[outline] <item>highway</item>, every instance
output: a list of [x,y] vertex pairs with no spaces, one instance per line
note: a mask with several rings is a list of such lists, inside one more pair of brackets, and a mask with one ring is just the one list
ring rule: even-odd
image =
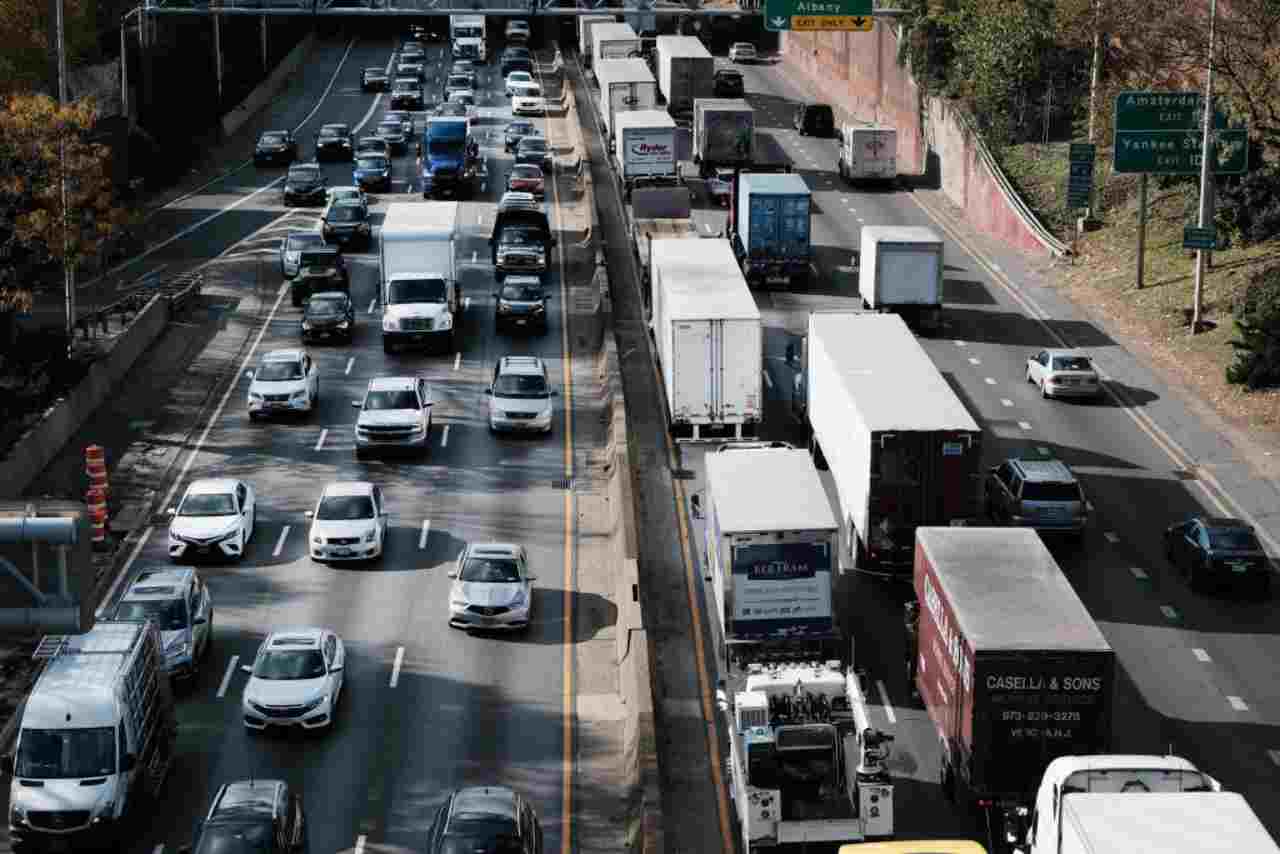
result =
[[[149,853],[190,843],[192,828],[220,784],[242,778],[285,778],[302,793],[308,815],[310,852],[425,850],[424,833],[448,789],[485,782],[514,786],[530,798],[541,818],[547,852],[571,850],[572,834],[573,701],[574,527],[565,481],[576,457],[592,448],[573,432],[571,365],[565,359],[563,252],[547,283],[554,296],[548,332],[515,338],[494,333],[488,237],[499,189],[487,180],[474,200],[461,203],[457,261],[464,304],[454,353],[384,355],[377,309],[377,247],[347,254],[358,327],[353,345],[310,345],[320,371],[320,402],[316,413],[295,419],[250,423],[244,402],[248,381],[241,369],[190,449],[169,499],[197,477],[237,477],[252,483],[258,499],[257,529],[242,562],[203,567],[214,605],[214,646],[194,686],[178,694],[179,746],[166,797],[127,850]],[[248,368],[266,351],[299,346],[300,310],[292,308],[280,276],[275,248],[288,229],[315,227],[320,208],[284,210],[279,198],[282,170],[247,166],[156,215],[175,239],[120,273],[133,279],[161,266],[167,275],[203,266],[208,279],[245,301],[263,299],[263,326],[241,363]],[[252,736],[241,724],[240,695],[247,676],[236,666],[249,663],[268,630],[297,625],[328,626],[346,642],[345,685],[333,732]],[[475,636],[447,627],[448,570],[465,542],[523,542],[536,575],[532,627],[522,636]],[[309,159],[312,131],[328,121],[372,130],[387,98],[359,92],[360,68],[391,63],[393,43],[354,40],[323,44],[288,90],[270,108],[275,126],[294,129]],[[354,400],[373,376],[426,375],[436,402],[428,456],[356,463],[353,450]],[[326,483],[370,479],[384,489],[391,517],[385,555],[370,565],[320,565],[308,559],[305,516]],[[499,439],[488,434],[485,388],[500,355],[541,355],[560,394],[551,437]],[[482,69],[477,127],[499,133],[510,114],[495,64]],[[371,199],[377,226],[388,202],[417,200],[413,147],[395,158],[393,192]],[[168,562],[164,526],[156,526],[130,557],[128,575]],[[447,69],[447,46],[428,45],[427,102],[438,101]],[[482,149],[490,175],[506,173],[500,139]],[[324,165],[330,187],[351,184],[350,163]]]
[[[1106,333],[1045,289],[1023,288],[1019,273],[1033,264],[1011,252],[994,259],[953,224],[942,230],[909,193],[842,186],[835,173],[837,141],[800,136],[790,127],[794,103],[812,97],[784,77],[780,65],[740,65],[757,122],[777,139],[814,193],[813,239],[818,275],[803,293],[755,292],[766,326],[765,357],[766,437],[804,443],[805,436],[789,410],[795,368],[784,357],[809,308],[855,306],[856,283],[848,267],[863,224],[932,226],[946,237],[946,328],[941,336],[920,341],[936,365],[987,432],[985,451],[990,466],[1012,456],[1047,453],[1070,464],[1080,477],[1093,509],[1092,525],[1081,547],[1055,547],[1055,555],[1119,655],[1124,673],[1113,730],[1113,748],[1120,752],[1173,751],[1187,756],[1247,797],[1273,834],[1280,836],[1280,637],[1280,604],[1194,594],[1164,560],[1161,535],[1165,527],[1195,512],[1236,515],[1221,499],[1219,485],[1263,524],[1274,523],[1275,487],[1250,476],[1247,461]],[[899,784],[896,814],[899,832],[937,836],[964,829],[968,820],[943,802],[937,788],[938,750],[932,724],[905,684],[901,605],[910,591],[865,578],[845,576],[840,585],[842,616],[853,631],[859,666],[867,670],[878,724],[898,736],[893,768]],[[1061,346],[1058,336],[1093,353],[1118,396],[1094,404],[1044,400],[1024,379],[1026,357],[1045,346]],[[695,180],[695,218],[703,235],[720,232],[726,215],[709,207]],[[701,447],[683,446],[679,464],[696,474],[683,488],[691,495],[704,487]],[[1166,450],[1171,435],[1193,459]],[[700,556],[701,533],[696,523],[689,539]],[[713,589],[707,584],[703,601],[713,602]]]

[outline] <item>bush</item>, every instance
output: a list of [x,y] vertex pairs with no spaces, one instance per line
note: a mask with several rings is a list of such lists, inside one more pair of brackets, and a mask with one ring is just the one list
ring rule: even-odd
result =
[[1236,338],[1230,343],[1234,350],[1234,359],[1226,370],[1226,378],[1229,383],[1246,385],[1251,391],[1280,385],[1280,265],[1269,267],[1252,276],[1249,284],[1234,308],[1234,323]]
[[1280,235],[1280,168],[1264,162],[1262,146],[1253,142],[1250,147],[1249,163],[1254,168],[1244,175],[1219,178],[1216,219],[1232,237],[1236,237],[1246,245],[1260,243]]

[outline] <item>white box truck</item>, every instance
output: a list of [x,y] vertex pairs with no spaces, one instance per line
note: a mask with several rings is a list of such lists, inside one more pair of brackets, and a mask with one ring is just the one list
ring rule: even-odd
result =
[[841,131],[840,151],[837,162],[837,171],[842,179],[851,183],[867,181],[886,182],[896,181],[898,177],[896,154],[897,150],[897,130],[889,127],[846,124]]
[[615,134],[612,120],[618,113],[636,110],[653,110],[657,103],[657,82],[642,59],[603,59],[596,64],[595,71],[600,90],[600,109],[606,133],[612,138]]
[[592,46],[592,69],[598,74],[599,63],[603,60],[622,59],[640,59],[641,40],[629,24],[622,23],[598,23],[591,26],[590,35]]
[[47,661],[23,709],[13,753],[4,757],[5,770],[12,775],[9,803],[9,837],[14,849],[57,851],[88,843],[113,848],[132,841],[136,829],[129,826],[137,808],[159,795],[175,753],[176,727],[169,679],[165,672],[159,630],[154,622],[99,621],[87,634],[44,637],[35,655]]
[[1134,854],[1138,852],[1158,852],[1162,854],[1276,854],[1279,849],[1243,796],[1230,792],[1202,793],[1154,793],[1138,795],[1126,793],[1071,793],[1063,800],[1060,832],[1052,849],[1057,854]]
[[676,125],[670,115],[662,110],[636,110],[616,113],[614,117],[614,158],[625,189],[629,192],[637,183],[656,182],[676,177],[675,141]]
[[901,314],[910,326],[924,333],[933,333],[940,329],[944,286],[944,245],[940,236],[930,228],[913,226],[863,226],[861,230],[858,258],[859,293],[865,308]]
[[659,89],[665,99],[668,111],[679,114],[688,114],[692,112],[695,98],[714,98],[714,58],[699,38],[694,36],[662,35],[656,38],[657,68]]
[[675,239],[650,241],[653,300],[652,322],[667,397],[671,430],[676,441],[697,441],[716,438],[745,439],[755,435],[763,415],[761,317],[727,241]]
[[617,23],[613,15],[603,14],[589,14],[577,17],[578,47],[579,59],[584,68],[590,68],[594,55],[592,33],[594,26]]
[[807,411],[812,434],[811,445],[818,467],[830,469],[840,509],[842,567],[887,576],[904,576],[913,570],[916,527],[977,518],[980,499],[982,430],[900,317],[874,313],[814,312],[810,315],[805,345]]
[[390,353],[410,347],[437,346],[448,352],[453,352],[456,316],[460,306],[455,261],[458,203],[450,200],[389,204],[381,230],[380,249],[380,300],[382,311],[382,334],[384,351]]
[[486,32],[486,15],[450,15],[451,54],[454,59],[471,59],[481,63],[487,62]]

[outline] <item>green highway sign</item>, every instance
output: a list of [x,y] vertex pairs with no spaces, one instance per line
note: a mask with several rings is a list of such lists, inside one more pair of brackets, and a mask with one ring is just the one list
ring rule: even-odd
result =
[[[1122,92],[1115,99],[1114,172],[1121,173],[1178,174],[1198,174],[1200,170],[1203,127],[1203,96],[1196,92]],[[1215,161],[1212,166],[1215,175],[1240,174],[1247,170],[1248,129],[1228,128],[1226,115],[1215,109],[1210,141]]]
[[[850,30],[865,31],[870,29],[874,0],[765,0],[764,7],[765,28],[769,31],[786,31],[794,29],[819,30]],[[795,18],[803,19],[796,25]]]
[[1067,186],[1068,207],[1075,208],[1089,207],[1093,187],[1096,146],[1088,143],[1071,143],[1069,151],[1069,172]]
[[1184,249],[1193,250],[1214,250],[1216,246],[1216,227],[1212,225],[1205,227],[1185,226],[1182,245]]

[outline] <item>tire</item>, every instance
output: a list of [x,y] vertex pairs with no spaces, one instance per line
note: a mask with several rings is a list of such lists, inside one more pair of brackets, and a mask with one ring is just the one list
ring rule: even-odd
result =
[[355,457],[357,461],[365,461],[368,457],[368,453],[358,448],[355,451]]
[[303,302],[300,291],[291,288],[291,302],[294,307],[301,307]]
[[1040,391],[1042,398],[1047,400],[1051,398],[1051,395],[1047,391],[1045,382],[1042,380],[1039,385],[1040,385]]
[[252,423],[257,421],[259,416],[253,412],[249,412],[248,414],[250,422]]

